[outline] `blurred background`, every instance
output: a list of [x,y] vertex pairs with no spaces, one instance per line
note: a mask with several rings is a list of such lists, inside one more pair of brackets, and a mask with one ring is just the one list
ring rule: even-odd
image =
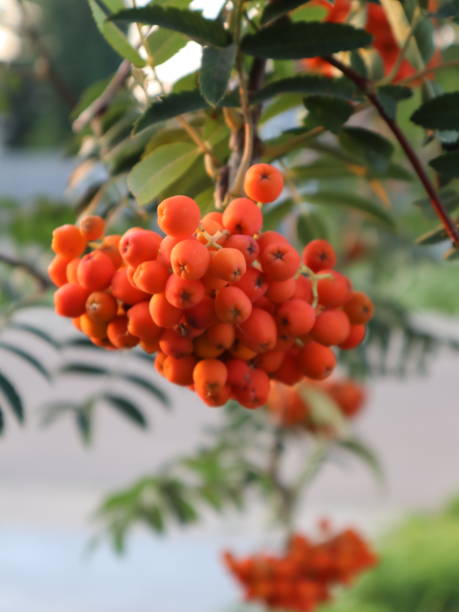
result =
[[[165,612],[229,610],[240,595],[218,560],[224,547],[246,552],[276,540],[266,509],[256,500],[242,512],[209,513],[201,524],[184,529],[177,526],[166,536],[153,536],[145,530],[135,530],[124,557],[116,557],[106,543],[89,556],[86,548],[94,531],[91,516],[103,496],[149,472],[171,457],[188,452],[201,443],[203,428],[218,424],[219,412],[204,408],[191,392],[166,386],[147,361],[123,355],[103,355],[103,365],[108,373],[101,382],[82,376],[64,376],[50,382],[49,374],[68,362],[101,364],[99,354],[83,347],[75,358],[75,331],[68,321],[58,320],[50,308],[50,295],[35,292],[46,283],[44,272],[49,261],[49,239],[53,226],[74,220],[72,184],[77,152],[71,130],[72,110],[88,86],[107,81],[120,60],[101,37],[83,0],[43,0],[36,2],[2,0],[0,13],[0,303],[3,328],[0,332],[0,373],[18,386],[28,416],[22,426],[5,410],[4,434],[0,442],[0,612],[140,612],[158,610]],[[301,510],[299,528],[313,528],[318,518],[327,515],[337,526],[356,525],[377,540],[389,559],[380,577],[362,587],[375,600],[402,574],[405,586],[382,596],[398,612],[411,609],[407,593],[430,580],[439,592],[426,598],[422,611],[459,610],[459,509],[451,501],[459,491],[459,437],[456,377],[459,370],[459,355],[449,344],[459,343],[457,264],[439,264],[433,251],[431,257],[401,254],[380,277],[381,292],[387,296],[392,291],[409,309],[415,323],[432,341],[427,364],[405,376],[378,376],[368,382],[368,403],[355,428],[377,454],[385,474],[385,485],[376,483],[369,472],[356,461],[329,463],[314,483]],[[48,409],[52,401],[82,400],[97,386],[124,388],[117,374],[122,370],[150,381],[150,388],[132,385],[131,392],[144,407],[151,426],[146,432],[133,426],[108,406],[99,407],[92,426],[90,446],[81,443],[86,424],[67,415],[55,420]],[[190,42],[180,55],[161,67],[164,74],[174,73],[174,78],[191,71],[198,52]],[[345,602],[335,609],[386,612],[386,607]],[[192,3],[210,15],[216,11],[212,0]],[[369,272],[357,264],[353,273],[359,279]],[[24,273],[24,261],[32,267],[32,274]],[[33,356],[27,361],[21,351]]]

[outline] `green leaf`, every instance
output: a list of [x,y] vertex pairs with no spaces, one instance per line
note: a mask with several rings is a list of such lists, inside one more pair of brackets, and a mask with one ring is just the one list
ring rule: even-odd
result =
[[384,482],[384,474],[380,463],[376,455],[373,450],[360,440],[356,438],[348,438],[338,442],[341,448],[346,450],[362,460],[370,469],[380,484]]
[[168,60],[187,44],[187,38],[178,33],[173,33],[169,30],[159,28],[148,36],[146,43],[153,60],[155,66],[158,66]]
[[137,132],[151,125],[177,116],[178,115],[203,109],[208,106],[201,93],[197,90],[191,90],[157,97],[149,106],[136,122],[134,126],[135,131]]
[[204,17],[199,12],[170,7],[165,7],[150,5],[143,8],[129,9],[122,10],[110,17],[113,20],[119,20],[160,26],[180,33],[185,35],[201,44],[207,44],[222,47],[228,45],[231,41],[231,36],[229,32],[225,30],[221,23],[215,20],[211,20]]
[[85,444],[89,444],[91,439],[92,429],[92,425],[90,411],[86,405],[79,409],[75,413],[75,422],[82,439]]
[[309,0],[282,0],[282,2],[272,3],[267,5],[264,10],[262,14],[260,22],[262,25],[266,25],[268,23],[305,4]]
[[0,407],[0,435],[4,434],[5,424],[3,411]]
[[[459,206],[459,193],[452,189],[446,188],[439,191],[438,194],[443,205],[449,213],[454,212]],[[437,217],[432,207],[431,199],[429,197],[421,198],[413,202],[413,204],[421,209],[424,214],[430,218],[437,220]]]
[[265,101],[279,94],[292,93],[305,94],[328,95],[333,96],[347,100],[352,97],[353,91],[353,86],[347,79],[339,78],[334,79],[318,75],[307,74],[305,75],[290,77],[272,82],[259,90],[253,97],[251,101],[256,103]]
[[335,133],[339,132],[343,124],[349,119],[353,112],[353,108],[351,104],[341,99],[328,96],[311,95],[304,99],[304,104],[308,111],[308,115],[306,121],[307,126],[311,128],[321,126]]
[[443,226],[444,225],[439,225],[434,229],[425,233],[417,238],[416,241],[417,244],[426,245],[430,245],[435,244],[446,241],[448,239],[448,235],[446,231]]
[[181,142],[161,146],[134,166],[128,176],[128,185],[140,205],[148,204],[157,197],[175,181],[181,177],[191,166],[195,160],[199,157],[200,153],[194,144]]
[[[134,374],[124,373],[121,376],[123,379],[139,387],[145,391],[152,395],[164,405],[166,406],[170,406],[170,398],[159,388],[148,380],[140,376]],[[150,355],[150,361],[152,361],[152,357]]]
[[102,376],[107,375],[110,373],[107,369],[102,367],[89,364],[82,362],[70,362],[72,363],[67,363],[62,366],[58,370],[60,374],[68,374],[98,376]]
[[443,154],[433,159],[429,163],[429,165],[446,178],[451,179],[455,178],[459,178],[459,151],[456,150],[452,152]]
[[165,525],[163,516],[160,510],[157,506],[152,506],[142,513],[142,517],[145,522],[155,531],[159,533],[164,533],[165,529]]
[[269,208],[266,212],[263,209],[263,227],[264,231],[272,230],[276,229],[281,222],[294,208],[294,202],[289,199],[280,202],[274,206]]
[[303,213],[298,219],[297,224],[297,230],[298,236],[302,245],[303,246],[315,239],[327,239],[328,235],[328,231],[322,218],[317,214],[313,212]]
[[0,372],[0,390],[8,401],[19,423],[24,423],[24,409],[22,400],[14,385],[10,381],[7,377]]
[[30,365],[36,370],[44,377],[48,380],[50,380],[51,376],[49,372],[39,360],[35,357],[26,351],[21,348],[9,343],[10,342],[0,341],[0,348],[6,351],[8,351],[14,354],[26,362]]
[[444,253],[444,259],[450,261],[459,259],[459,249],[454,247],[447,249],[449,250]]
[[148,427],[148,423],[144,415],[132,401],[122,396],[110,393],[105,393],[100,397],[105,400],[121,413],[121,414],[125,416],[138,426],[144,429]]
[[349,192],[339,191],[323,190],[312,194],[305,194],[304,199],[308,202],[322,206],[327,206],[348,207],[360,211],[381,222],[390,229],[395,229],[395,222],[392,216],[382,208],[371,200],[362,197]]
[[311,413],[310,417],[314,424],[321,426],[331,426],[337,433],[342,434],[347,426],[346,420],[338,406],[325,391],[306,385],[299,386],[299,392],[302,398],[311,408]]
[[392,85],[385,85],[387,86],[382,86],[377,89],[377,94],[382,105],[383,105],[384,109],[390,118],[395,119],[396,116],[397,104],[402,101],[410,98],[413,94],[412,90],[407,87]]
[[124,33],[114,24],[105,20],[107,16],[97,3],[96,0],[88,0],[89,5],[95,22],[99,30],[105,39],[115,51],[138,67],[145,67],[145,62],[136,50],[132,47]]
[[14,321],[8,324],[8,329],[14,329],[26,332],[42,340],[55,349],[59,349],[60,346],[57,340],[55,340],[48,332],[27,323],[16,322]]
[[342,129],[339,135],[339,140],[341,145],[345,150],[359,158],[371,168],[376,173],[384,174],[387,170],[389,166],[390,158],[393,152],[393,145],[385,138],[378,133],[366,129],[361,127],[347,127]]
[[342,51],[350,51],[357,48],[367,46],[371,41],[371,36],[365,31],[346,24],[318,22],[298,22],[277,24],[261,30],[254,34],[248,34],[243,38],[241,46],[244,52],[253,56],[277,59],[299,59],[327,55]]
[[455,130],[459,129],[459,92],[453,92],[440,95],[427,101],[412,114],[411,119],[416,124],[428,129],[449,130]]
[[237,46],[233,44],[222,48],[218,48],[210,46],[206,46],[203,50],[200,77],[200,89],[201,93],[207,102],[214,106],[221,101],[225,94],[231,74],[235,59]]

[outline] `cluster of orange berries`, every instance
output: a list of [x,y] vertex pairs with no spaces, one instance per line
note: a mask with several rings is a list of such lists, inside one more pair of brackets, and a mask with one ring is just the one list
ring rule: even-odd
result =
[[262,603],[268,607],[303,612],[309,612],[331,598],[332,589],[338,584],[347,584],[359,573],[373,566],[376,562],[376,557],[362,537],[354,530],[348,529],[335,535],[329,535],[321,542],[314,542],[299,534],[293,536],[284,555],[278,556],[263,554],[237,559],[230,553],[224,553],[225,564],[244,589],[246,600]]
[[201,217],[198,205],[191,198],[179,195],[165,199],[157,208],[157,222],[165,237],[154,231],[133,227],[122,235],[104,235],[104,221],[96,216],[84,217],[78,226],[66,225],[53,230],[52,248],[56,255],[49,268],[50,277],[58,287],[55,293],[55,308],[58,314],[73,318],[75,325],[97,345],[110,349],[131,348],[138,344],[149,353],[156,353],[155,367],[168,381],[193,388],[208,405],[222,405],[231,397],[250,409],[263,405],[268,397],[271,378],[292,386],[305,376],[317,380],[326,378],[335,367],[336,358],[331,345],[351,350],[365,338],[365,325],[372,315],[373,305],[366,295],[352,290],[349,280],[335,270],[336,256],[330,243],[317,239],[305,247],[302,258],[284,236],[274,231],[262,232],[262,204],[277,199],[283,188],[283,176],[277,169],[267,164],[256,164],[247,171],[244,187],[247,197],[233,199],[222,212],[211,212]]
[[319,424],[314,417],[314,410],[307,398],[307,393],[301,392],[304,388],[315,389],[328,395],[345,418],[353,418],[362,410],[365,400],[365,392],[361,385],[350,379],[327,381],[319,383],[315,381],[305,380],[293,386],[288,386],[272,380],[270,392],[266,405],[270,414],[278,424],[284,427],[302,427],[312,432],[331,433],[334,428],[325,423]]

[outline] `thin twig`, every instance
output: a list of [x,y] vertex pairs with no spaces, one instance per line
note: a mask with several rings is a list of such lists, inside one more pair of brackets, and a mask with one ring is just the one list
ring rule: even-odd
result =
[[419,79],[422,79],[428,75],[435,72],[454,67],[459,67],[459,60],[451,60],[442,63],[435,66],[431,66],[417,72],[397,82],[398,85],[406,85],[410,83]]
[[26,261],[13,257],[9,255],[0,253],[0,262],[14,268],[20,268],[35,280],[39,285],[42,290],[46,290],[52,286],[52,284],[48,277],[30,263]]
[[415,151],[398,125],[386,112],[377,95],[372,89],[372,85],[370,81],[356,72],[350,67],[344,64],[339,60],[331,56],[327,56],[322,59],[324,59],[343,73],[348,78],[363,92],[392,132],[402,148],[430,199],[433,208],[455,246],[459,247],[459,229],[449,215],[445,207],[441,201],[434,186]]

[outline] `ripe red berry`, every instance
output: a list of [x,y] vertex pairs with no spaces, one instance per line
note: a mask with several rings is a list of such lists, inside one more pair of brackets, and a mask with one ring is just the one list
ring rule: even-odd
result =
[[334,268],[337,260],[335,252],[332,246],[328,241],[320,239],[312,241],[306,245],[303,251],[303,263],[316,273],[322,270]]

